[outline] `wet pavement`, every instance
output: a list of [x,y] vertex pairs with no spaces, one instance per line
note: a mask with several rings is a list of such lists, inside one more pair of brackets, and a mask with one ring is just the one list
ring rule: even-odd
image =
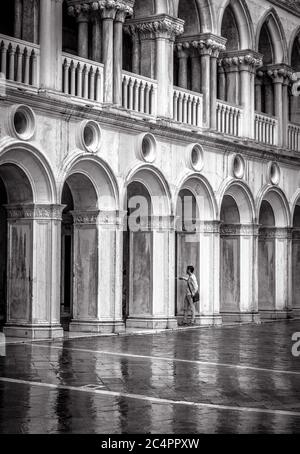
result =
[[190,329],[156,334],[107,337],[97,337],[7,344],[5,350],[0,351],[0,433],[93,433],[100,434],[165,433],[169,434],[192,433],[300,433],[300,358],[292,355],[292,334],[300,331],[300,320],[294,321],[268,323],[260,325],[240,325],[232,327]]

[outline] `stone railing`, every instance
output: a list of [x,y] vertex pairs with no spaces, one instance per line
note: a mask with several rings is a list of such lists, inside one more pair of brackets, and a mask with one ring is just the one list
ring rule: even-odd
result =
[[144,114],[155,116],[157,112],[157,83],[155,80],[142,76],[137,75],[129,72],[123,71],[122,74],[122,106],[126,109],[132,110]]
[[80,57],[76,57],[69,54],[63,53],[63,84],[62,91],[66,94],[97,102],[103,102],[103,65]]
[[277,139],[278,129],[278,122],[276,118],[269,115],[255,112],[255,140],[269,145],[277,145],[278,141]]
[[221,133],[230,135],[235,136],[241,136],[242,132],[241,128],[242,120],[242,110],[240,107],[223,101],[217,100],[217,131]]
[[203,126],[202,125],[202,119],[203,99],[201,94],[180,88],[174,86],[173,97],[173,119],[179,122],[199,127]]
[[0,34],[0,72],[4,74],[5,79],[34,86],[39,86],[39,66],[40,49],[38,45],[3,35]]
[[288,148],[293,151],[300,151],[300,125],[289,123],[288,126]]

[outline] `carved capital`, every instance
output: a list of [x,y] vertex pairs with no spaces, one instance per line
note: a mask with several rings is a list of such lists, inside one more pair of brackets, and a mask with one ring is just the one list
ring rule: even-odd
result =
[[134,0],[101,0],[95,1],[91,0],[87,0],[84,2],[81,0],[69,0],[68,13],[78,18],[79,21],[84,20],[88,17],[90,13],[99,13],[103,19],[115,19],[118,21],[123,22],[127,16],[132,16],[133,10]]
[[29,205],[6,205],[5,207],[7,211],[7,215],[8,219],[21,219],[44,220],[62,220],[62,212],[64,208],[64,205],[37,205],[31,204]]
[[208,55],[214,58],[218,57],[219,53],[225,51],[226,47],[225,48],[226,39],[210,33],[205,33],[197,35],[186,37],[182,37],[177,40],[177,45],[181,45],[188,49],[193,50],[197,50],[200,55]]
[[131,34],[138,33],[141,39],[149,39],[164,38],[169,39],[174,41],[176,36],[182,34],[184,30],[183,26],[185,21],[183,21],[164,14],[153,17],[141,19],[134,19],[126,22],[126,26],[128,30]]
[[290,66],[283,64],[279,64],[281,65],[269,65],[262,68],[261,69],[265,76],[269,77],[273,82],[274,83],[284,84],[289,85],[295,83],[297,80],[297,73],[294,72]]
[[219,64],[223,65],[225,69],[230,70],[230,69],[235,70],[254,72],[256,68],[262,66],[263,62],[263,58],[261,54],[258,53],[251,50],[244,50],[240,51],[234,51],[224,52],[220,55]]
[[98,214],[99,216],[99,210],[94,210],[92,211],[72,211],[71,213],[73,217],[74,224],[77,225],[93,225],[97,224]]

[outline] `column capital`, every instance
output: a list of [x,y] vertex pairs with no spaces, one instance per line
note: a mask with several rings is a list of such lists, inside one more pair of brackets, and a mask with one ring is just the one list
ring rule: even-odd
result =
[[259,235],[260,239],[275,239],[288,240],[292,239],[292,237],[293,229],[288,227],[261,227],[259,230]]
[[256,52],[249,49],[245,49],[247,50],[222,52],[220,55],[219,63],[225,67],[229,72],[231,68],[234,70],[253,72],[257,69],[255,68],[262,66],[263,62],[263,56]]
[[81,210],[73,210],[75,211],[71,211],[71,213],[73,217],[74,225],[95,225],[97,224],[98,216],[100,211],[98,210],[83,211]]
[[183,33],[184,29],[184,21],[165,14],[161,14],[153,17],[149,17],[140,19],[133,19],[126,21],[126,26],[132,34],[138,32],[140,36],[140,39],[150,39],[163,38],[168,39],[174,41],[175,37]]
[[184,45],[188,49],[192,49],[190,50],[196,49],[200,55],[208,55],[214,58],[217,58],[220,52],[225,51],[226,47],[225,46],[227,40],[225,38],[215,35],[211,33],[204,33],[196,35],[187,37],[182,37],[177,41],[177,45],[180,44]]
[[62,213],[65,206],[52,204],[48,205],[40,204],[25,204],[23,205],[4,205],[7,211],[7,215],[8,219],[26,219],[37,220],[41,219],[52,220],[62,220]]
[[131,16],[133,13],[134,0],[100,0],[96,1],[92,0],[85,0],[84,2],[81,0],[68,0],[68,14],[78,17],[82,14],[87,16],[91,13],[99,13],[103,19],[107,19],[116,20],[124,23],[126,16]]
[[177,54],[178,58],[188,58],[190,54],[189,51],[189,46],[186,46],[186,43],[176,43],[174,47]]
[[276,85],[276,83],[289,85],[295,83],[297,80],[297,76],[296,74],[291,67],[285,64],[278,64],[274,65],[268,65],[261,68],[261,71],[265,74],[263,75],[268,76]]

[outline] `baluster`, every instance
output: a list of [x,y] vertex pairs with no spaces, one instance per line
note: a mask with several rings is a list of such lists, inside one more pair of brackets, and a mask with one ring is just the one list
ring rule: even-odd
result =
[[134,110],[138,112],[139,110],[139,85],[137,80],[135,80],[133,89],[134,99]]
[[15,61],[15,51],[12,45],[10,43],[8,52],[9,58],[9,72],[8,77],[10,80],[14,80]]
[[97,102],[101,102],[101,77],[100,72],[98,67],[96,72],[95,79],[95,91],[96,89],[95,99]]
[[150,112],[150,92],[149,85],[150,84],[146,83],[145,90],[145,113],[149,114]]
[[185,93],[183,96],[183,114],[182,121],[183,123],[187,123],[187,96]]
[[177,105],[178,99],[178,94],[176,90],[175,90],[173,94],[173,118],[176,122],[178,118],[178,113],[177,109],[178,103]]
[[23,57],[21,49],[19,45],[18,45],[16,49],[16,81],[18,82],[22,82],[22,63]]
[[75,96],[76,91],[75,85],[76,81],[75,66],[73,59],[70,65],[70,94],[73,96]]
[[88,76],[88,69],[86,65],[85,65],[83,69],[83,98],[88,99],[89,87],[88,88],[89,83]]
[[1,47],[1,71],[5,76],[6,78],[7,74],[7,49],[6,45],[2,40]]
[[199,98],[198,99],[196,105],[196,125],[200,127],[202,124],[202,118],[201,113],[202,115],[201,106],[201,102]]
[[134,82],[132,78],[130,78],[128,88],[128,96],[129,110],[133,110],[133,88]]
[[64,93],[67,94],[69,93],[69,89],[68,85],[69,79],[69,67],[67,59],[65,59],[64,62],[63,66],[63,70],[64,78],[63,77],[64,83]]
[[89,99],[94,101],[95,99],[95,74],[94,69],[91,65],[89,76],[90,80],[90,88]]
[[123,89],[122,104],[125,109],[129,108],[128,107],[128,81],[127,76],[124,76],[123,79]]
[[144,91],[145,89],[144,84],[141,80],[140,85],[140,112],[144,113],[144,108],[145,100]]
[[183,115],[183,104],[182,95],[183,94],[179,93],[178,102],[178,121],[182,123]]
[[192,125],[192,97],[190,96],[188,97],[187,106],[187,123],[191,125]]
[[77,74],[77,88],[76,93],[78,97],[82,97],[83,86],[83,82],[82,75],[83,69],[82,65],[78,62],[76,70]]
[[33,50],[32,49],[31,56],[31,72],[32,84],[33,86],[37,86],[38,84],[38,73],[37,56],[35,51]]
[[192,104],[192,125],[198,126],[197,115],[197,107],[198,99],[195,97],[193,97]]
[[27,47],[26,49],[25,47],[24,54],[24,82],[25,84],[29,84],[30,70],[30,58]]

